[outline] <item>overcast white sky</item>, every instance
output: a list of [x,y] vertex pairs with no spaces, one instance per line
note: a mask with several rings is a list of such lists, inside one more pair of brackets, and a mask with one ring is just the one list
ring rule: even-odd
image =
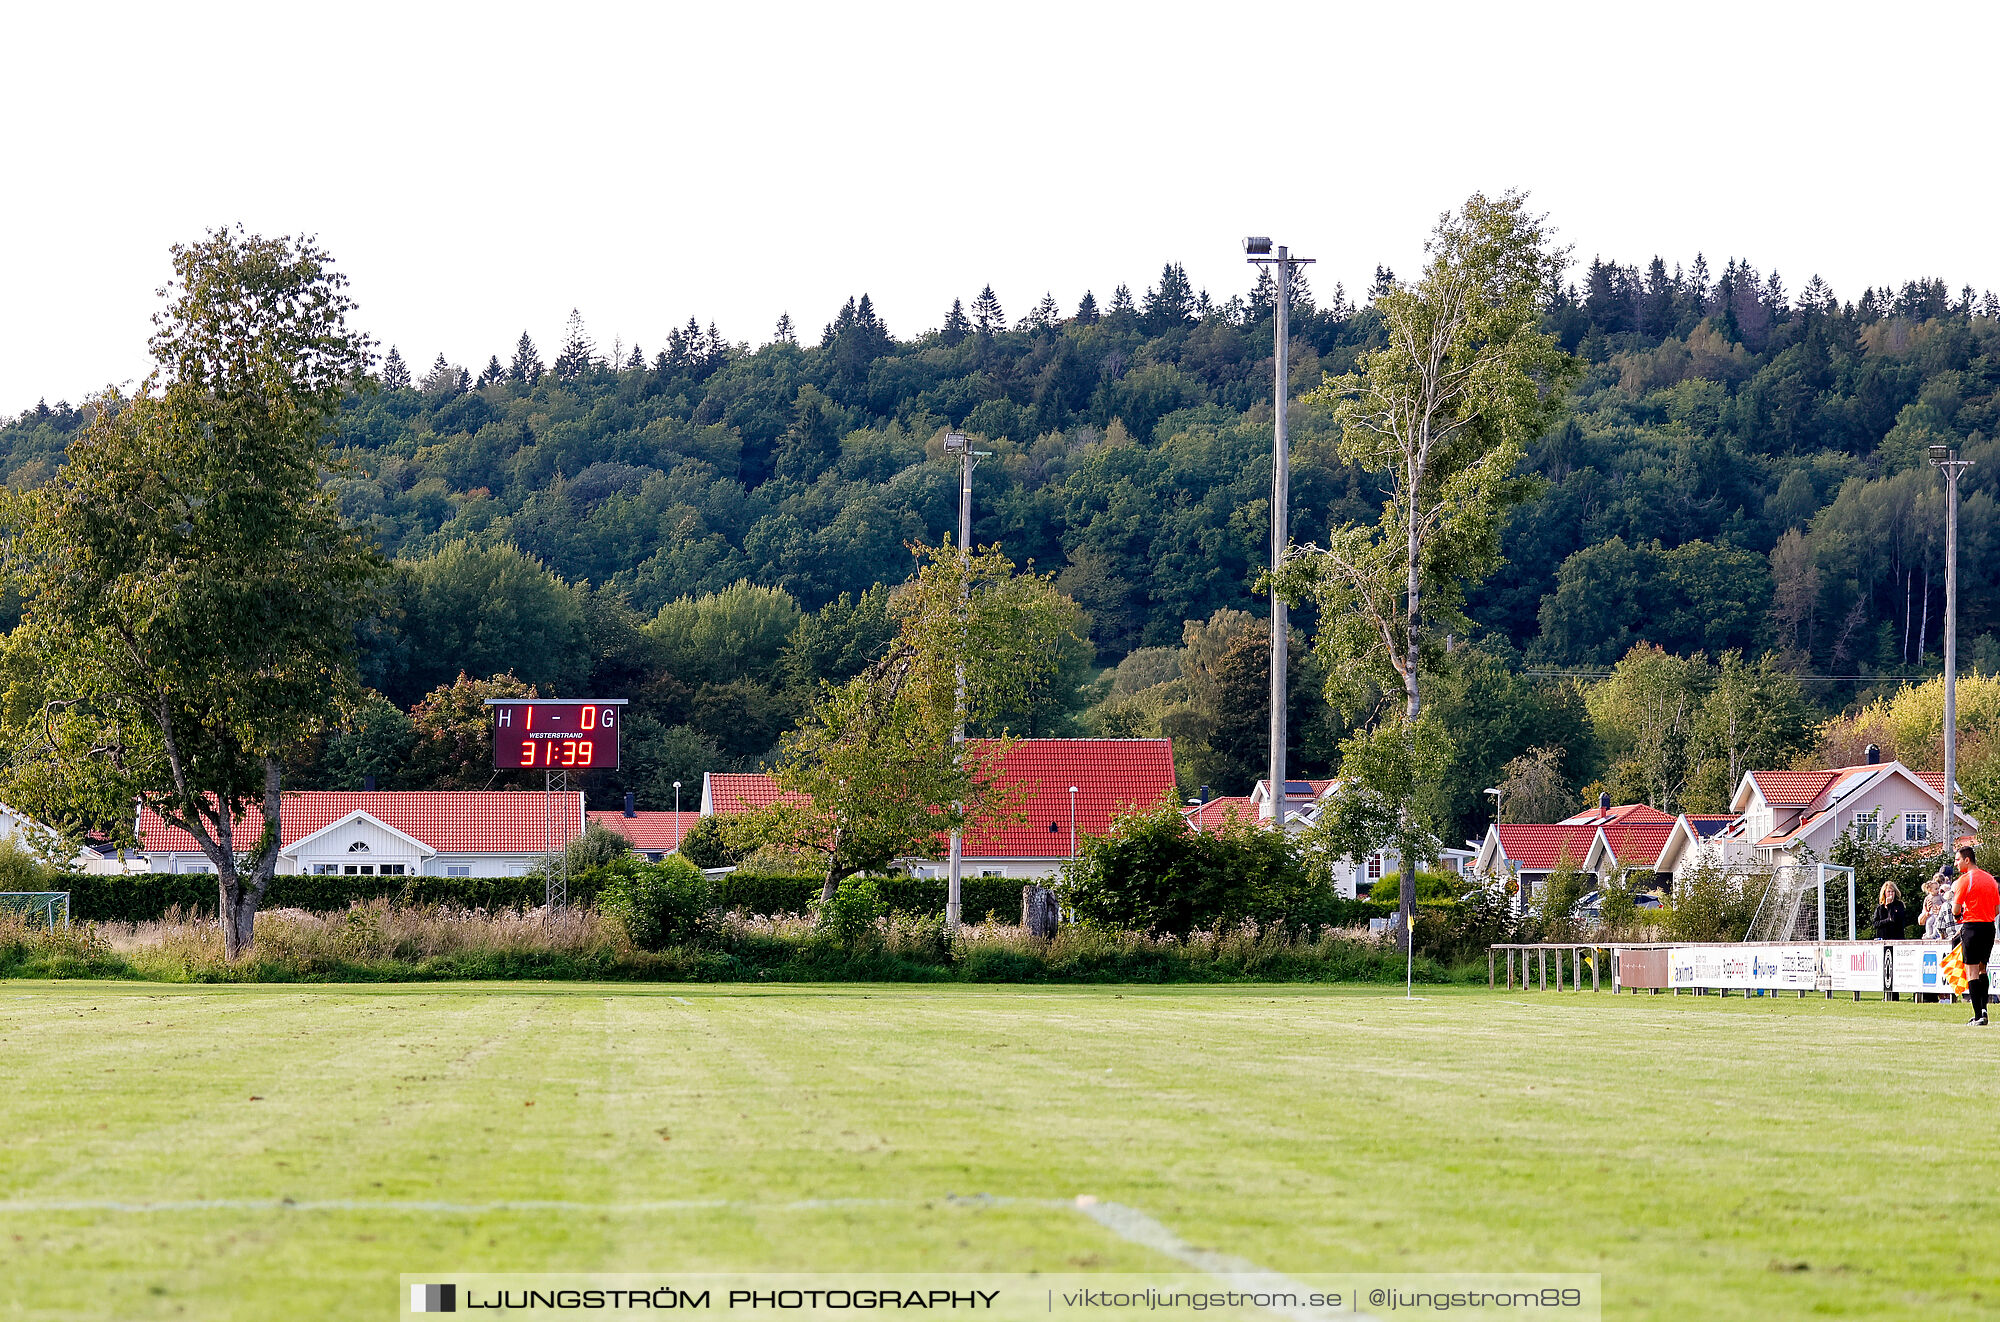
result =
[[1816,271],[1851,299],[1867,284],[1930,275],[1996,289],[1995,5],[1375,3],[650,4],[93,4],[0,8],[0,415],[137,377],[169,245],[219,223],[319,235],[352,278],[363,325],[421,369],[439,352],[475,369],[527,328],[549,354],[572,304],[607,349],[614,335],[652,350],[691,314],[761,344],[782,310],[813,336],[850,294],[868,291],[896,334],[924,330],[989,280],[1014,318],[1048,289],[1066,306],[1125,281],[1138,293],[1171,258],[1219,298],[1248,287],[1238,239],[1263,232],[1318,260],[1314,288],[1364,289],[1377,261],[1413,271],[1434,217],[1475,189],[1530,188],[1582,260],[1745,256],[1798,289]]

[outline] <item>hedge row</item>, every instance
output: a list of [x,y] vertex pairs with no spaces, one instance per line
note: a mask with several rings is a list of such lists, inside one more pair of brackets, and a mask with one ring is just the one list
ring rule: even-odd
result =
[[[283,875],[273,878],[263,907],[328,912],[382,898],[413,904],[440,904],[493,910],[540,906],[546,895],[542,877],[387,877]],[[218,886],[212,873],[116,875],[73,875],[54,877],[44,883],[48,889],[70,891],[73,921],[156,921],[176,906],[187,912],[214,913],[218,906]],[[736,872],[720,879],[723,906],[755,913],[804,913],[820,895],[821,878]],[[963,913],[977,922],[991,912],[1004,922],[1019,919],[1021,882],[990,878],[965,878],[962,884]],[[918,914],[943,912],[947,884],[941,879],[884,878],[876,883],[889,909]],[[568,893],[572,903],[593,903],[599,886],[595,878],[587,874],[571,879]]]
[[[541,877],[379,877],[290,875],[274,877],[263,907],[329,912],[381,898],[414,904],[438,904],[493,910],[540,906],[546,887]],[[218,902],[217,883],[211,874],[145,874],[121,876],[75,875],[50,878],[47,888],[70,891],[72,920],[140,922],[160,919],[175,905],[188,912],[215,913]],[[719,879],[723,907],[761,914],[806,912],[819,896],[821,878],[736,872]],[[962,912],[967,921],[982,922],[990,913],[1003,922],[1019,921],[1022,881],[967,877],[962,881]],[[943,878],[878,878],[878,890],[888,910],[916,914],[943,913],[947,884]],[[1316,925],[1350,926],[1393,915],[1394,905],[1329,897],[1305,916]],[[571,879],[569,893],[572,904],[595,901],[597,881],[588,874]]]

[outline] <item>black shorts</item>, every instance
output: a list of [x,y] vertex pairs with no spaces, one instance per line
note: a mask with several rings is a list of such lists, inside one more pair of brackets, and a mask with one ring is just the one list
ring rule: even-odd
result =
[[1960,946],[1962,960],[1969,965],[1985,965],[1989,960],[1995,942],[1995,924],[1991,922],[1974,922],[1962,924],[1960,931]]

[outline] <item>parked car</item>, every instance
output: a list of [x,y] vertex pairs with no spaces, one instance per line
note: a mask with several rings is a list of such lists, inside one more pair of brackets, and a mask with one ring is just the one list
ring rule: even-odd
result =
[[[1572,910],[1573,917],[1584,922],[1596,923],[1601,921],[1602,892],[1594,890],[1581,897]],[[1653,892],[1642,892],[1634,897],[1634,907],[1641,910],[1662,908],[1662,896]]]

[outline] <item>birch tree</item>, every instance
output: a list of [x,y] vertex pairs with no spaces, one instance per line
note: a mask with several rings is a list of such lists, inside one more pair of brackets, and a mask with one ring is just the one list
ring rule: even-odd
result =
[[1375,300],[1387,343],[1361,356],[1352,373],[1327,377],[1307,401],[1331,408],[1340,426],[1341,457],[1384,480],[1386,498],[1379,521],[1336,528],[1325,546],[1295,550],[1277,577],[1281,592],[1319,604],[1323,623],[1314,647],[1326,667],[1329,698],[1352,714],[1376,692],[1401,698],[1343,750],[1357,820],[1341,837],[1371,836],[1401,853],[1401,912],[1414,914],[1416,864],[1436,858],[1440,823],[1424,796],[1407,793],[1448,755],[1448,734],[1424,719],[1423,675],[1449,633],[1465,634],[1464,593],[1501,563],[1500,538],[1507,509],[1526,495],[1528,483],[1515,474],[1527,447],[1557,420],[1578,365],[1541,327],[1543,302],[1567,265],[1567,252],[1553,247],[1544,217],[1529,210],[1525,194],[1511,191],[1495,199],[1475,193],[1458,212],[1444,214],[1427,244],[1426,268],[1414,283],[1387,281]]

